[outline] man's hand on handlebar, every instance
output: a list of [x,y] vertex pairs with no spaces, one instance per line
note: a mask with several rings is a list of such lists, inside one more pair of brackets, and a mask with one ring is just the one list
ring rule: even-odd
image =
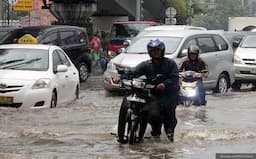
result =
[[163,83],[159,83],[156,87],[157,90],[164,90],[165,88],[165,84]]

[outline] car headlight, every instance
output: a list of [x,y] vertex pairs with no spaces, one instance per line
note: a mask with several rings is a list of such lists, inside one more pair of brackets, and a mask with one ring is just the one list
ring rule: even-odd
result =
[[117,72],[115,64],[110,60],[107,66],[107,70],[111,72]]
[[32,89],[35,89],[48,88],[50,87],[51,80],[49,79],[39,79],[33,84]]
[[243,64],[242,59],[238,56],[235,54],[234,57],[234,64]]

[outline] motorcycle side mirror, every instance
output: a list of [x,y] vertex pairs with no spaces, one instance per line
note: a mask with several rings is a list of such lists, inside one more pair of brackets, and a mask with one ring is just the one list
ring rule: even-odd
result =
[[200,73],[207,73],[209,71],[205,69],[203,70],[201,70]]

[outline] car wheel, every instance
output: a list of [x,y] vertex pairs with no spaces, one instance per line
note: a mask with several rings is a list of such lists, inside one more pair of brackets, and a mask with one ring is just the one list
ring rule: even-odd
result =
[[57,104],[57,95],[55,91],[53,91],[52,94],[51,103],[50,107],[53,108],[55,108]]
[[241,86],[242,83],[239,81],[235,81],[232,85],[232,89],[236,90],[240,90]]
[[218,79],[218,80],[215,90],[214,88],[214,93],[220,93],[222,95],[226,93],[228,91],[229,85],[230,82],[228,77],[226,76],[228,75],[222,74],[221,74]]
[[83,62],[83,64],[82,62],[79,66],[79,74],[80,80],[81,82],[85,82],[89,76],[89,68],[87,64]]
[[76,88],[75,95],[76,99],[80,99],[79,98],[80,91],[78,85]]

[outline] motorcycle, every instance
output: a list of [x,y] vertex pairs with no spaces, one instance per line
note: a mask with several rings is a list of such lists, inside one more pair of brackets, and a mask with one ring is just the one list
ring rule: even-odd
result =
[[[150,98],[150,94],[151,90],[155,88],[155,85],[149,84],[148,85],[147,80],[144,75],[143,77],[127,79],[121,79],[121,86],[124,87],[128,88],[129,90],[128,96],[124,97],[123,103],[122,103],[119,114],[118,131],[119,138],[120,140],[120,134],[124,135],[121,135],[122,141],[118,141],[122,143],[127,143],[132,144],[139,143],[143,141],[144,134],[146,130],[148,121],[148,117],[144,115],[144,109],[147,105],[146,103]],[[156,80],[161,77],[160,76],[160,75],[154,79],[155,80]]]
[[200,73],[193,71],[184,71],[186,72],[181,72],[179,73],[180,81],[180,103],[187,107],[192,106],[190,105],[195,105],[200,106],[200,100],[199,91],[198,82],[199,78],[202,78],[202,73]]

